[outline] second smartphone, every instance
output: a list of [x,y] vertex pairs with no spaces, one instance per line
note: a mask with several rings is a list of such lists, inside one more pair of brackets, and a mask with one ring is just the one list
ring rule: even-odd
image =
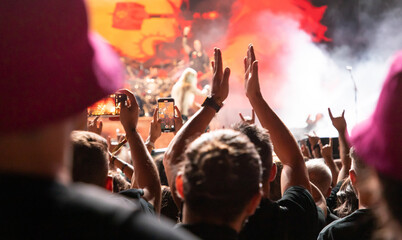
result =
[[174,117],[174,99],[172,98],[159,98],[158,101],[158,117],[161,121],[161,131],[164,132],[174,132],[175,130]]

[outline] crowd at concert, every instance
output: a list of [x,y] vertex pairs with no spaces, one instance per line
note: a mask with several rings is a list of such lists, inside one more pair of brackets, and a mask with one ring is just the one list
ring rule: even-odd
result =
[[[120,59],[101,37],[88,30],[88,14],[83,0],[23,1],[18,0],[3,2],[0,7],[0,51],[0,86],[2,90],[0,128],[0,184],[2,191],[0,202],[0,239],[312,239],[402,239],[402,53],[396,54],[383,84],[378,102],[371,116],[350,130],[343,114],[334,115],[328,107],[328,115],[338,134],[337,143],[332,139],[325,143],[319,136],[308,136],[308,143],[298,142],[262,94],[258,72],[260,63],[252,44],[241,49],[244,55],[244,93],[252,108],[252,117],[233,114],[233,125],[222,129],[208,129],[212,120],[225,105],[225,101],[230,93],[230,67],[223,68],[223,55],[218,47],[213,52],[211,86],[202,91],[195,86],[197,71],[188,69],[171,93],[178,99],[194,98],[195,94],[207,96],[196,112],[189,111],[187,102],[176,101],[174,123],[174,136],[166,150],[160,153],[154,144],[162,134],[158,110],[154,111],[147,139],[143,140],[138,130],[140,108],[134,92],[123,88],[124,72]],[[127,103],[121,105],[119,120],[125,132],[116,146],[102,136],[102,123],[98,117],[88,122],[87,107],[108,95],[115,93],[127,95]],[[184,88],[193,95],[186,97],[179,88]]]

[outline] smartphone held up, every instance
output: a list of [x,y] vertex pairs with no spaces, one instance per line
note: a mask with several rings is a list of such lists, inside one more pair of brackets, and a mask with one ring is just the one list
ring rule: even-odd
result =
[[88,108],[88,116],[99,116],[112,117],[119,116],[122,104],[126,105],[127,100],[127,96],[124,94],[112,94],[107,97],[97,102]]
[[174,109],[174,99],[172,98],[159,98],[158,101],[158,119],[160,120],[161,124],[161,131],[164,132],[173,132],[175,131],[174,114],[175,116]]

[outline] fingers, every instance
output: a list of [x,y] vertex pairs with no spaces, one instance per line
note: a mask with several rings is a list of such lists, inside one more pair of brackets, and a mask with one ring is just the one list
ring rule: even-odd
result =
[[245,122],[245,120],[242,114],[240,112],[239,115],[242,121]]
[[229,83],[230,72],[230,68],[226,67],[224,72],[222,84],[223,86],[221,87],[228,88],[229,84],[228,81]]
[[253,60],[252,69],[252,76],[256,79],[258,79],[258,62],[256,59],[254,62]]
[[100,117],[101,116],[96,116],[94,120],[93,119],[94,124]]
[[211,64],[213,72],[215,72],[215,61],[213,61],[215,60],[211,61]]
[[177,106],[174,106],[175,112],[176,110],[177,118],[181,118],[179,119],[183,118],[181,117],[181,113]]
[[158,107],[156,107],[153,114],[153,122],[157,123],[156,122],[158,121],[158,109],[159,111]]
[[330,108],[328,108],[328,112],[331,120],[335,119],[334,118],[333,116]]
[[252,121],[255,122],[255,112],[253,108],[252,111]]
[[216,50],[217,60],[216,59],[217,65],[217,69],[216,69],[218,73],[221,73],[223,71],[223,67],[222,58],[221,51],[218,47]]
[[244,57],[244,62],[243,60],[244,66],[244,71],[246,74],[248,69],[247,62],[247,57]]
[[329,138],[329,145],[332,149],[332,138]]
[[[126,95],[127,95],[128,98],[130,102],[130,107],[134,106],[133,105],[138,108],[138,104],[134,95],[132,92],[126,89],[122,89],[117,92],[122,93]],[[125,107],[123,103],[122,105],[122,108],[126,107],[126,105]]]
[[322,145],[321,138],[318,142],[319,145],[322,150],[323,147],[323,143]]
[[344,118],[345,110],[343,110],[342,114],[342,118]]
[[252,44],[251,43],[250,50],[251,56],[251,60],[253,63],[256,59],[254,51],[254,48]]
[[103,122],[101,121],[99,121],[99,129],[102,129],[103,127]]

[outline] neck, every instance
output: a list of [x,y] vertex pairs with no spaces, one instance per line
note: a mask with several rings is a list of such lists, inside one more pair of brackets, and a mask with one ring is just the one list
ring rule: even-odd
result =
[[244,220],[246,220],[241,217],[240,217],[231,222],[224,221],[210,217],[204,217],[198,216],[185,206],[187,205],[185,204],[184,203],[183,210],[183,223],[186,224],[190,224],[205,223],[209,224],[216,225],[226,226],[231,228],[237,232],[239,233],[242,228]]
[[23,133],[4,135],[0,136],[0,151],[2,154],[2,161],[0,161],[0,172],[6,173],[39,176],[54,179],[66,183],[70,181],[70,151],[69,147],[70,137],[70,128],[64,123],[58,123],[27,133]]

